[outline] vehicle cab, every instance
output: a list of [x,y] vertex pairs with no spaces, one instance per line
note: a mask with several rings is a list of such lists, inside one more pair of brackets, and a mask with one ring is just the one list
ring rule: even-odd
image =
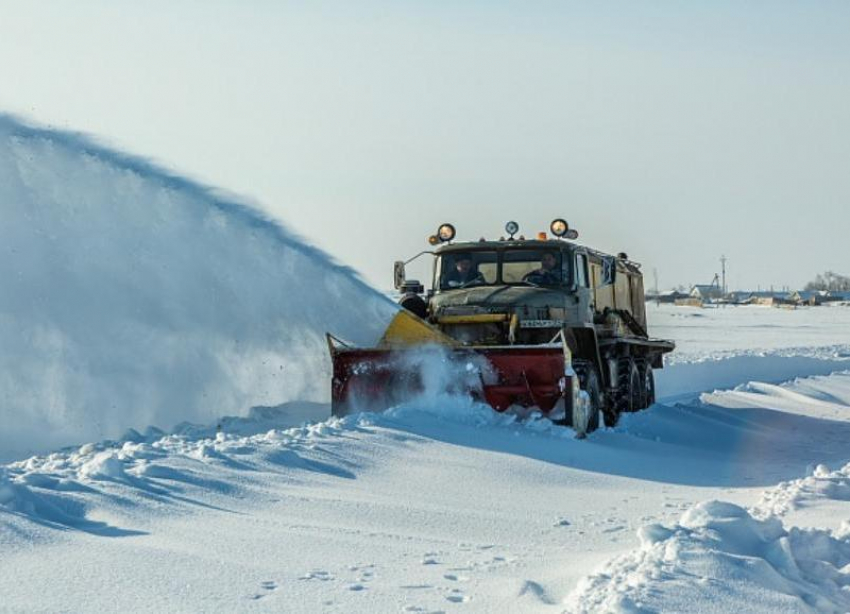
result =
[[[430,240],[436,247],[431,254],[434,260],[431,288],[424,298],[419,295],[425,290],[416,281],[413,289],[409,283],[401,304],[465,345],[533,345],[549,343],[564,329],[591,326],[599,319],[596,285],[604,295],[603,287],[612,285],[617,268],[616,258],[600,254],[572,242],[578,235],[563,219],[556,219],[550,226],[552,237],[540,232],[533,240],[517,235],[518,227],[512,221],[505,226],[509,236],[494,241],[454,242],[455,230],[450,224],[444,224]],[[404,289],[403,263],[397,263],[397,280]]]

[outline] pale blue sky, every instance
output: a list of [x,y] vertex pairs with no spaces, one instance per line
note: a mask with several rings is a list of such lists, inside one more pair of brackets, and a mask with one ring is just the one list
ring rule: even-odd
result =
[[659,273],[661,286],[709,282],[726,253],[731,287],[798,286],[828,267],[850,275],[850,2],[600,2],[596,3],[400,2],[283,3],[277,2],[0,2],[0,108],[51,126],[85,131],[198,179],[256,199],[275,216],[384,288],[390,285],[392,260],[417,253],[440,221],[454,221],[462,238],[497,237],[506,219],[515,218],[530,235],[562,215],[581,231],[584,242],[608,251],[625,251]]

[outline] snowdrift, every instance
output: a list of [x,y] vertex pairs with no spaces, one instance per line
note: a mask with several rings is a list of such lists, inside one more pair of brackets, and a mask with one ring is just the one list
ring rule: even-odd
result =
[[693,506],[672,528],[656,524],[644,526],[639,532],[641,548],[615,559],[597,573],[583,580],[568,600],[569,612],[733,612],[762,611],[804,612],[846,612],[850,607],[850,524],[837,533],[816,529],[785,528],[778,518],[771,516],[760,521],[742,507],[722,501],[707,501]]
[[325,400],[328,379],[323,334],[328,329],[357,343],[373,343],[396,308],[345,268],[244,203],[164,171],[147,162],[104,148],[78,135],[32,128],[0,115],[0,288],[0,460],[66,445],[118,436],[127,428],[156,425],[167,428],[181,421],[210,421],[225,413],[239,414],[256,405],[275,405],[291,400]]

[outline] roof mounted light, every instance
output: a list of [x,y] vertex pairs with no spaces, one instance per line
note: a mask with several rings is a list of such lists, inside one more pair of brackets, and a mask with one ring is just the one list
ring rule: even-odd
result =
[[432,235],[428,237],[428,241],[430,245],[437,245],[440,241],[437,235]]
[[563,238],[570,240],[574,240],[578,239],[579,235],[578,231],[574,229],[569,229],[565,234]]
[[456,231],[453,225],[448,223],[444,223],[438,228],[437,235],[438,239],[442,242],[446,242],[450,241],[454,239],[456,235]]
[[565,219],[557,218],[551,222],[550,226],[550,230],[552,234],[558,237],[564,237],[569,230],[569,226]]
[[517,222],[513,221],[508,221],[505,226],[505,231],[510,235],[510,239],[513,239],[513,237],[519,230],[519,226]]

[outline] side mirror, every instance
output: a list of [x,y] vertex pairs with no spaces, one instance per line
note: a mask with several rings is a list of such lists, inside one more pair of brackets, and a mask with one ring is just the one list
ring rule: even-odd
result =
[[617,259],[612,256],[602,258],[602,286],[607,286],[615,284],[617,273]]
[[394,270],[393,274],[394,280],[394,286],[397,290],[401,288],[404,284],[406,278],[405,267],[405,263],[402,261],[396,261],[394,264]]

